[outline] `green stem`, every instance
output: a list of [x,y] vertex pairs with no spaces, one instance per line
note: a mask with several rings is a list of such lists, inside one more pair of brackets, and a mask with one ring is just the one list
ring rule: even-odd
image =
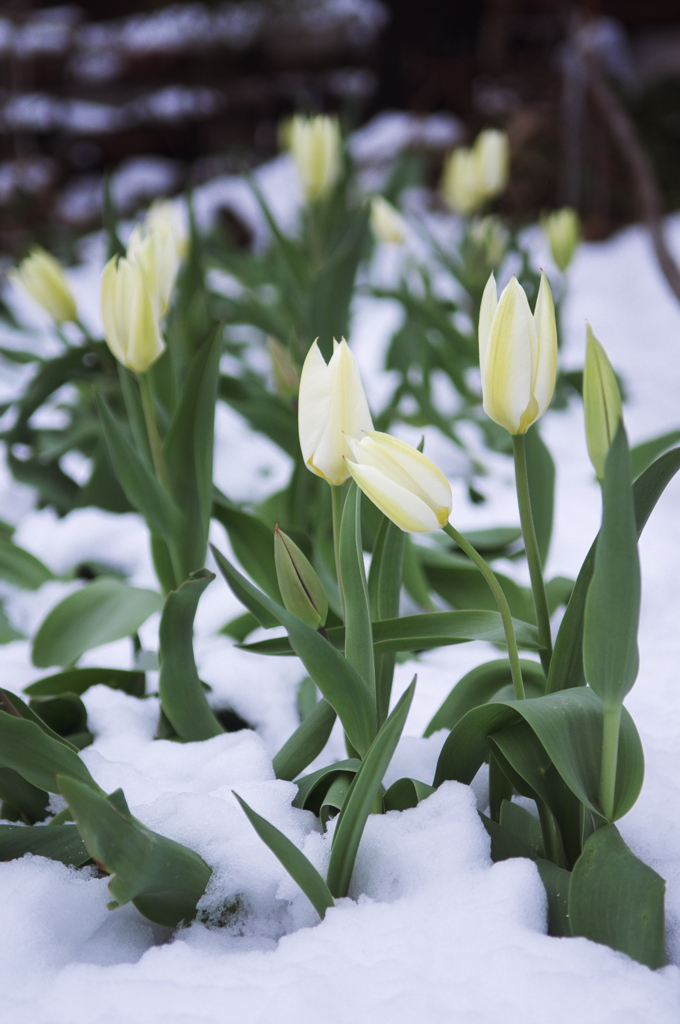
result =
[[517,645],[510,610],[504,593],[495,575],[487,563],[471,544],[448,522],[443,529],[459,546],[470,558],[477,567],[489,587],[495,600],[502,619],[506,640],[513,684],[516,699],[525,699],[525,693]]
[[153,400],[149,378],[147,373],[138,373],[137,376],[140,392],[146,428],[154,466],[158,480],[167,488],[169,488],[169,479],[162,450],[162,446],[156,420]]
[[341,577],[340,562],[340,530],[344,503],[343,496],[343,489],[342,485],[330,485],[331,492],[332,510],[333,541],[336,572],[342,611],[344,620],[345,614],[344,595]]
[[604,704],[603,739],[600,785],[600,802],[603,815],[611,822],[614,814],[616,781],[621,713],[622,708],[621,704],[609,705]]
[[539,637],[542,649],[540,655],[543,668],[547,676],[552,655],[552,642],[549,611],[540,554],[538,547],[531,505],[529,489],[526,457],[525,434],[512,435],[515,469],[516,485],[521,526],[529,570]]

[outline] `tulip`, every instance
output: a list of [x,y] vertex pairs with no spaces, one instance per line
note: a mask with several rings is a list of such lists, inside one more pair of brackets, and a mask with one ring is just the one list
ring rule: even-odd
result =
[[485,199],[489,199],[503,192],[507,184],[509,173],[509,145],[506,133],[495,129],[488,129],[481,132],[472,148],[477,160],[478,171],[481,181],[481,189]]
[[118,361],[137,373],[143,373],[155,362],[166,348],[160,332],[158,307],[150,291],[143,262],[114,256],[106,265],[102,273],[101,284],[101,309],[106,341],[111,351]]
[[334,341],[334,352],[327,365],[319,351],[317,341],[311,346],[302,369],[299,393],[299,436],[304,462],[311,471],[332,485],[339,486],[350,476],[345,459],[352,454],[347,438],[360,435],[362,430],[372,430],[372,421],[355,358],[343,338],[340,344]]
[[328,612],[328,601],[319,577],[302,551],[277,525],[275,529],[275,563],[278,583],[284,605],[287,610],[315,629],[324,625]]
[[583,391],[586,437],[589,455],[598,479],[603,480],[607,455],[622,419],[622,400],[616,376],[603,347],[597,340],[588,323],[587,328],[586,355],[583,376]]
[[547,215],[542,222],[543,230],[548,242],[553,260],[560,271],[565,272],[571,262],[580,240],[580,221],[577,212],[571,208],[567,207]]
[[177,233],[164,214],[154,215],[155,226],[135,227],[128,243],[127,258],[143,267],[148,287],[157,309],[159,317],[164,316],[167,311],[175,281],[182,259],[183,252],[186,247],[186,239]]
[[408,231],[406,223],[401,215],[392,204],[379,195],[374,195],[371,201],[370,223],[374,235],[378,241],[388,244],[404,244]]
[[310,118],[299,116],[293,118],[290,133],[290,148],[302,185],[307,202],[313,202],[322,198],[328,193],[340,176],[341,166],[341,136],[337,118],[321,115]]
[[40,247],[35,247],[16,269],[9,272],[8,277],[11,281],[26,293],[46,311],[58,325],[66,321],[75,321],[77,317],[76,301],[71,291],[62,268],[55,258]]
[[446,159],[444,166],[441,188],[443,196],[448,205],[457,213],[463,216],[467,216],[473,213],[483,205],[484,195],[480,188],[480,183],[477,158],[473,150],[461,147],[452,152]]
[[432,461],[413,447],[385,433],[370,430],[360,441],[350,439],[352,458],[346,462],[351,475],[368,498],[399,528],[407,532],[426,532],[445,526],[451,513],[452,495],[450,484],[444,475]]
[[523,434],[544,413],[551,401],[555,385],[557,366],[557,334],[553,301],[547,278],[542,274],[535,311],[532,315],[525,292],[514,276],[498,300],[495,280],[492,273],[482,296],[479,323],[480,362],[484,410],[490,418],[514,435]]

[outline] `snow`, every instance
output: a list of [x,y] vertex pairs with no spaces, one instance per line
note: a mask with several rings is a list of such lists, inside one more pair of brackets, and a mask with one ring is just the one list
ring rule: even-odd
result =
[[[680,550],[676,544],[680,486],[676,479],[663,496],[642,537],[643,595],[640,677],[626,702],[641,732],[648,772],[639,802],[619,826],[628,844],[667,879],[670,966],[656,973],[585,939],[548,938],[544,893],[534,865],[524,859],[491,864],[488,841],[475,810],[485,787],[447,783],[415,809],[370,818],[360,848],[351,893],[318,924],[312,907],[252,830],[232,795],[233,789],[282,830],[323,870],[331,847],[310,813],[291,807],[294,785],[274,779],[270,758],[296,725],[295,694],[304,673],[296,659],[259,658],[238,650],[217,630],[241,609],[219,577],[207,590],[198,610],[195,635],[198,666],[215,707],[230,707],[254,728],[189,745],[153,739],[159,705],[156,696],[140,701],[99,685],[83,695],[95,741],[81,755],[99,784],[109,791],[122,785],[133,813],[150,826],[198,851],[215,871],[196,922],[174,935],[145,921],[133,907],[107,912],[106,880],[36,857],[0,864],[0,899],[5,913],[0,945],[3,1024],[219,1024],[228,1017],[254,1024],[411,1024],[545,1024],[583,1020],[591,1024],[676,1024],[680,1007],[680,780],[677,752],[680,712],[677,687]],[[627,385],[626,423],[633,444],[680,425],[679,308],[659,275],[644,231],[634,226],[604,244],[582,245],[572,268],[563,319],[563,366],[577,367],[583,362],[586,316]],[[83,508],[60,520],[47,510],[27,509],[26,489],[14,485],[3,470],[0,474],[0,518],[12,518],[12,503],[24,511],[15,538],[63,577],[30,594],[3,587],[10,620],[28,631],[78,582],[68,578],[88,558],[127,575],[135,586],[153,585],[146,531],[140,519]],[[575,573],[598,527],[599,496],[584,444],[581,409],[575,399],[567,411],[547,413],[542,432],[558,464],[557,522],[548,573]],[[433,651],[396,667],[395,700],[418,672],[415,702],[386,782],[408,774],[429,783],[444,735],[421,739],[423,729],[455,680],[497,651],[470,644]],[[291,463],[269,442],[253,435],[232,411],[221,406],[217,415],[216,480],[234,500],[256,500],[283,485]],[[378,371],[389,335],[399,323],[399,307],[363,297],[357,302],[352,340],[373,403],[379,407],[387,386]],[[471,506],[464,486],[454,479],[454,521],[461,530],[518,520],[508,461],[498,456],[489,460],[501,475],[487,480],[488,505]],[[44,674],[32,666],[26,640],[0,647],[2,678],[16,690]],[[233,178],[227,186],[208,186],[195,197],[202,223],[226,196],[237,204],[248,189]],[[124,640],[88,653],[83,664],[132,665],[132,645]],[[279,196],[291,170],[283,157],[257,175],[268,195]],[[457,454],[436,431],[427,435],[428,451],[453,475]],[[95,265],[69,277],[91,305]],[[401,257],[377,253],[375,272],[390,275]],[[342,738],[336,729],[320,764],[343,755]],[[141,629],[145,649],[155,648],[158,616]],[[680,252],[680,217],[668,223],[672,246]],[[547,262],[539,233],[528,233],[538,262]],[[223,530],[214,526],[215,543],[227,549]]]

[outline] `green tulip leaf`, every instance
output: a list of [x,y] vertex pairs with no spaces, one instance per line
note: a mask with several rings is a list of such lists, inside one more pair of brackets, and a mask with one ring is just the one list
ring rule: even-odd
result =
[[197,673],[193,649],[193,625],[199,599],[207,586],[215,577],[213,573],[203,569],[193,574],[177,589],[168,593],[162,613],[159,636],[160,660],[159,694],[162,711],[171,724],[177,736],[186,741],[200,741],[219,735],[224,731],[210,708]]
[[131,815],[120,790],[108,797],[71,777],[58,776],[59,790],[67,803],[90,856],[112,876],[108,886],[113,900],[108,908],[113,909],[132,901],[139,911],[150,920],[168,927],[175,927],[194,918],[197,904],[211,878],[211,870],[197,854],[181,845],[152,831]]
[[421,800],[425,799],[435,791],[433,786],[411,778],[403,778],[394,782],[387,790],[383,799],[383,805],[386,812],[393,810],[401,811],[415,807]]
[[293,801],[293,806],[310,811],[318,816],[326,793],[337,775],[349,773],[355,774],[361,766],[361,761],[357,758],[347,758],[318,770],[297,781],[298,791]]
[[15,545],[9,540],[0,541],[0,578],[15,586],[25,589],[34,590],[39,588],[45,583],[55,578],[52,572],[37,558],[27,551]]
[[276,778],[292,781],[322,752],[329,738],[337,716],[335,711],[323,697],[315,705],[299,726],[274,757],[272,764]]
[[82,760],[78,756],[72,746],[50,732],[36,722],[0,710],[0,768],[7,768],[14,771],[30,784],[38,789],[58,794],[56,779],[57,774],[67,775],[94,789],[98,788]]
[[184,527],[183,515],[174,500],[158,480],[152,467],[141,457],[127,434],[110,411],[103,397],[99,394],[97,403],[103,431],[118,480],[128,501],[146,520],[150,528],[171,544],[181,539]]
[[273,532],[266,523],[257,516],[238,509],[232,506],[227,499],[220,496],[215,500],[214,517],[226,528],[231,546],[237,559],[258,587],[274,600],[278,602],[280,598],[274,555],[274,537]]
[[[513,690],[509,659],[499,659],[476,667],[458,681],[428,724],[423,734],[426,738],[441,729],[451,730],[466,713],[474,708],[487,703],[502,691],[511,697]],[[545,691],[545,677],[540,663],[520,658],[520,663],[527,697],[538,697]]]
[[327,879],[328,888],[337,899],[348,894],[352,874],[362,835],[369,815],[379,794],[384,776],[400,739],[413,698],[415,678],[381,728],[362,761],[361,766],[355,776],[339,815],[334,833]]
[[302,852],[281,832],[253,810],[238,794],[233,793],[259,836],[273,853],[310,901],[322,920],[327,910],[335,905],[330,890],[321,875]]
[[361,530],[361,491],[353,480],[344,503],[340,532],[340,573],[344,595],[345,617],[345,657],[348,663],[353,666],[365,681],[371,693],[375,693],[375,673],[368,589],[363,560],[363,550]]
[[34,640],[32,653],[33,663],[39,667],[72,665],[88,650],[133,635],[148,618],[162,608],[162,597],[156,592],[132,587],[117,579],[100,577],[68,596],[49,612],[39,628]]
[[631,449],[631,467],[633,479],[637,479],[658,457],[680,441],[680,428],[651,439],[636,446]]
[[603,487],[603,517],[595,552],[593,575],[586,600],[584,616],[583,657],[586,680],[606,705],[620,704],[633,685],[639,669],[639,657],[637,639],[640,609],[640,570],[637,546],[637,533],[631,486],[630,462],[624,427],[620,425],[606,460]]
[[541,438],[538,426],[534,425],[533,429],[529,430],[525,436],[525,443],[527,470],[531,509],[533,517],[537,541],[542,565],[546,564],[549,552],[553,526],[555,487],[555,465],[549,450]]
[[[402,583],[406,534],[386,517],[381,515],[381,522],[374,545],[368,580],[368,588],[373,620],[386,620],[398,618],[400,596]],[[374,653],[376,685],[376,699],[379,721],[384,721],[388,714],[396,659],[395,652]]]
[[665,941],[664,906],[665,882],[659,875],[635,856],[624,842],[615,826],[608,825],[594,832],[586,842],[583,852],[572,873],[569,889],[569,916],[572,935],[585,937],[620,951],[652,969],[662,968],[667,963]]
[[291,646],[327,701],[334,708],[353,747],[360,755],[367,750],[375,733],[375,709],[373,697],[361,676],[324,637],[258,590],[234,568],[220,552],[212,548],[216,561],[227,582],[237,595],[243,591],[251,602],[255,602],[262,607],[287,630]]
[[145,678],[143,672],[135,671],[93,667],[89,668],[73,669],[51,675],[35,682],[24,688],[24,693],[32,697],[40,697],[55,696],[66,693],[81,695],[92,686],[102,684],[121,691],[133,696],[140,697],[144,695]]
[[36,826],[0,825],[0,861],[19,859],[28,853],[58,861],[68,866],[80,867],[90,859],[90,855],[84,844],[75,824],[62,824],[60,825]]
[[[499,702],[483,705],[468,712],[453,728],[442,749],[436,771],[434,785],[438,786],[448,778],[469,784],[487,756],[489,736],[525,720],[565,783],[583,805],[601,818],[599,791],[602,750],[603,704],[590,688],[574,688],[558,693],[534,699]],[[644,764],[640,740],[631,717],[624,707],[621,720],[615,803],[615,818],[620,818],[633,806],[642,785]]]
[[[586,685],[583,664],[583,632],[586,600],[595,565],[596,538],[586,557],[577,578],[556,639],[547,686],[548,693]],[[633,484],[633,495],[638,538],[642,532],[650,515],[666,487],[680,468],[680,447],[663,455],[648,467]]]

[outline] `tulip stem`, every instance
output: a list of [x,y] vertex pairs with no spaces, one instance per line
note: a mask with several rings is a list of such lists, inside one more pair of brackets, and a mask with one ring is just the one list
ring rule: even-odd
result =
[[516,639],[510,611],[505,595],[495,575],[490,567],[477,551],[451,524],[447,523],[443,529],[470,558],[477,567],[490,589],[496,602],[502,621],[505,634],[512,679],[516,699],[520,700],[525,698],[525,693]]
[[538,630],[539,641],[541,645],[540,659],[547,677],[552,655],[552,642],[549,610],[540,555],[536,535],[529,490],[526,455],[525,434],[512,435],[515,469],[516,485],[521,526],[529,570]]
[[148,373],[137,373],[137,378],[139,385],[145,424],[155,470],[159,480],[167,489],[169,486],[169,480],[162,450],[162,446],[156,420],[153,398]]
[[332,506],[333,545],[337,580],[340,598],[343,620],[345,616],[344,595],[341,577],[340,562],[340,533],[342,516],[344,504],[343,495],[343,489],[342,485],[330,485]]

